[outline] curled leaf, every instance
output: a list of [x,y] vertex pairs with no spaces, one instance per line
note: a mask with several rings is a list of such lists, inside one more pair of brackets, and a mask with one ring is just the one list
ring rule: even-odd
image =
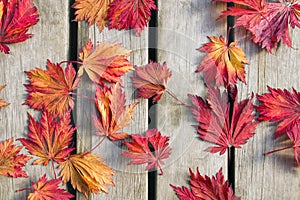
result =
[[206,52],[207,54],[200,64],[196,72],[204,71],[204,77],[206,84],[211,85],[215,82],[218,87],[222,85],[227,87],[229,85],[234,85],[237,83],[237,79],[239,79],[244,83],[246,83],[245,76],[244,64],[248,64],[245,53],[241,49],[235,46],[240,42],[231,42],[229,45],[227,40],[221,36],[218,38],[213,36],[209,36],[210,41],[198,49],[200,51]]
[[135,88],[138,89],[138,93],[137,97],[142,97],[148,99],[154,96],[153,101],[154,102],[155,102],[159,100],[165,91],[167,86],[168,81],[172,74],[166,63],[163,63],[163,65],[154,62],[150,62],[149,64],[143,67],[135,67],[136,75],[138,76],[132,78],[133,83]]
[[93,192],[91,193],[97,194],[103,192],[108,193],[106,186],[109,185],[115,186],[112,177],[114,174],[111,168],[107,164],[102,161],[99,156],[91,153],[87,153],[85,154],[77,154],[71,155],[69,159],[64,162],[60,163],[59,167],[62,180],[65,183],[70,181],[73,188],[81,192],[88,198],[88,192]]
[[17,146],[13,144],[14,139],[10,138],[2,142],[0,142],[0,175],[9,176],[16,178],[19,177],[28,177],[27,173],[21,168],[25,166],[27,162],[31,157],[26,155],[20,154],[19,153],[23,147],[24,146]]
[[135,103],[125,106],[126,101],[125,94],[122,90],[119,84],[115,84],[109,88],[105,86],[102,88],[98,87],[96,90],[96,94],[95,103],[100,115],[99,117],[93,116],[95,126],[97,130],[96,134],[100,136],[104,136],[108,137],[112,141],[124,139],[128,137],[128,133],[124,132],[119,132],[119,130],[127,126],[131,123],[132,119],[132,115],[134,114],[134,108],[139,103]]
[[93,82],[98,83],[103,79],[109,82],[120,82],[120,77],[124,75],[127,72],[133,69],[132,64],[128,61],[126,57],[130,56],[130,51],[122,47],[120,44],[105,42],[100,43],[93,51],[93,45],[91,39],[83,48],[79,53],[79,59],[84,63],[80,67],[78,71],[78,76],[82,76],[84,70]]

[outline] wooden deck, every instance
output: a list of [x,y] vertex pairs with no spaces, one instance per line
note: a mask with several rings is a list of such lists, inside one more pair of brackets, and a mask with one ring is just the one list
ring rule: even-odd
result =
[[[206,55],[195,50],[207,41],[207,35],[217,36],[226,34],[227,24],[226,19],[215,21],[222,10],[226,9],[226,4],[214,3],[209,0],[158,0],[158,27],[144,30],[139,38],[134,31],[126,31],[104,30],[101,34],[96,26],[88,27],[85,22],[78,23],[77,33],[73,29],[77,24],[69,19],[71,1],[61,0],[50,1],[40,0],[34,0],[40,12],[40,22],[29,30],[35,36],[24,42],[11,45],[11,55],[0,54],[0,64],[1,68],[0,85],[7,84],[6,89],[1,92],[1,97],[12,104],[8,107],[0,110],[0,141],[12,137],[24,137],[27,131],[27,111],[37,117],[38,113],[22,105],[26,97],[26,92],[23,84],[27,82],[24,72],[38,67],[45,68],[47,59],[57,62],[74,58],[74,53],[79,49],[91,38],[95,46],[102,41],[112,41],[121,43],[127,48],[133,50],[129,60],[135,65],[144,65],[148,63],[149,55],[149,48],[157,48],[157,60],[161,63],[166,61],[173,74],[169,83],[169,89],[181,100],[188,102],[187,93],[205,96],[206,89],[204,85],[201,73],[194,73],[200,61]],[[203,150],[212,144],[198,140],[195,129],[191,126],[196,124],[189,110],[176,102],[165,94],[158,104],[148,108],[148,100],[137,99],[140,103],[135,110],[134,122],[124,129],[130,133],[142,133],[150,128],[156,127],[165,135],[171,136],[170,143],[173,152],[163,168],[164,176],[157,175],[156,183],[152,181],[148,182],[149,177],[143,166],[137,166],[127,165],[129,159],[119,156],[123,149],[121,143],[104,142],[95,152],[101,154],[115,173],[114,180],[117,187],[109,187],[109,194],[90,195],[90,200],[147,200],[149,191],[156,192],[156,196],[152,194],[150,200],[155,196],[157,200],[174,200],[179,198],[168,184],[181,185],[187,185],[188,175],[188,167],[194,170],[199,167],[200,172],[209,176],[213,175],[222,167],[227,178],[227,154],[221,155],[208,153]],[[273,140],[276,125],[269,123],[261,123],[258,127],[255,134],[242,149],[235,149],[235,193],[244,200],[300,200],[300,168],[295,164],[292,149],[266,156],[262,153],[281,147],[280,139]],[[252,92],[261,94],[267,91],[267,85],[275,87],[300,90],[299,72],[300,62],[300,29],[291,30],[291,36],[294,48],[288,48],[282,44],[278,49],[275,55],[271,55],[255,45],[245,37],[246,33],[241,29],[235,29],[235,38],[241,42],[240,46],[247,55],[250,65],[246,66],[246,74],[247,85],[239,84],[239,98],[243,99],[251,96]],[[95,111],[95,105],[90,101],[78,97],[73,114],[78,129],[77,134],[77,152],[83,152],[98,142],[91,116]],[[14,179],[0,176],[0,200],[13,200],[26,199],[28,192],[15,192],[15,190],[28,187],[45,173],[51,176],[51,168],[27,165],[26,169],[31,178],[20,178]],[[130,78],[134,73],[130,72],[123,79],[124,86],[128,103],[136,101],[133,86]],[[83,82],[78,90],[82,95],[93,96],[94,85],[83,76]],[[76,193],[76,199],[86,199],[82,194]],[[153,33],[157,33],[157,40],[153,43]],[[151,123],[147,123],[150,117]]]

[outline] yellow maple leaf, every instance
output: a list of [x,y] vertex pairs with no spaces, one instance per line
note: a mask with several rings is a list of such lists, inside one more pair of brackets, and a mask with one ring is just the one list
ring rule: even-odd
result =
[[[4,100],[0,98],[0,108],[3,107],[4,107],[9,105],[10,104],[4,101]],[[6,85],[2,85],[4,86],[0,86],[0,91],[6,87]],[[1,4],[0,3],[0,5],[1,5]]]
[[81,192],[88,198],[88,191],[97,194],[103,192],[108,193],[106,186],[109,185],[115,186],[112,177],[114,174],[111,168],[97,155],[89,153],[84,154],[77,154],[71,155],[69,159],[64,162],[60,163],[59,169],[61,169],[60,173],[63,183],[70,181],[73,188]]
[[106,19],[107,17],[107,13],[110,3],[114,0],[75,0],[75,2],[72,7],[76,9],[75,16],[76,14],[75,20],[78,21],[87,20],[90,26],[96,23],[99,28],[101,32],[107,24],[108,24]]

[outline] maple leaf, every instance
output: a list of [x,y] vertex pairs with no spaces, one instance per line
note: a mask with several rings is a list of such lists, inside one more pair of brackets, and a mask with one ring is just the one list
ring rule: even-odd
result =
[[132,64],[125,58],[130,55],[130,51],[120,46],[120,44],[105,42],[100,43],[93,51],[93,45],[91,39],[83,48],[79,53],[79,59],[84,63],[80,67],[78,71],[78,76],[83,76],[83,70],[85,70],[89,77],[92,81],[97,83],[101,82],[101,77],[107,81],[112,82],[119,82],[121,77],[127,72],[133,69]]
[[171,149],[169,146],[169,136],[162,136],[160,132],[156,129],[151,129],[146,131],[146,135],[136,134],[131,134],[132,142],[123,142],[128,147],[128,151],[121,155],[129,158],[133,160],[128,164],[133,164],[137,165],[142,164],[146,164],[147,162],[146,170],[149,170],[153,168],[159,168],[162,175],[163,171],[161,167],[164,163],[163,160],[169,157],[171,153]]
[[204,71],[204,78],[207,84],[210,84],[216,82],[217,86],[225,85],[225,86],[237,84],[237,79],[239,79],[246,84],[245,76],[245,72],[243,64],[248,64],[245,53],[241,49],[235,46],[240,42],[231,42],[229,45],[227,40],[221,36],[219,38],[211,36],[207,37],[211,40],[197,50],[209,53],[205,57],[201,62],[196,72]]
[[[4,101],[4,100],[0,98],[0,109],[3,107],[5,107],[9,105],[10,104]],[[3,89],[7,86],[5,85],[1,86],[0,87],[0,91],[2,91],[2,89]]]
[[187,188],[186,187],[182,187],[182,188],[174,186],[171,183],[170,185],[174,190],[178,196],[180,200],[209,200],[207,199],[214,200],[239,200],[242,198],[237,198],[234,194],[232,189],[229,185],[228,181],[224,181],[224,176],[222,172],[222,168],[221,167],[219,171],[214,177],[213,175],[211,179],[207,176],[202,176],[197,167],[197,172],[194,174],[189,168],[190,174],[190,181],[191,191]]
[[167,67],[166,63],[163,63],[163,65],[154,62],[150,62],[150,63],[143,67],[135,67],[135,69],[137,77],[132,77],[132,80],[135,88],[138,89],[138,93],[137,98],[142,97],[148,99],[152,97],[154,97],[153,99],[153,103],[159,100],[165,91],[167,86],[168,79],[172,76],[171,70]]
[[115,186],[111,176],[115,175],[114,174],[111,168],[107,164],[102,161],[98,155],[93,154],[89,153],[83,154],[77,154],[71,155],[69,159],[64,162],[60,163],[59,167],[62,180],[65,183],[71,180],[71,185],[80,192],[82,192],[88,199],[88,191],[96,194],[103,192],[108,193],[106,186],[109,185]]
[[80,81],[80,78],[76,78],[76,72],[74,68],[71,64],[63,70],[59,64],[53,64],[48,59],[47,66],[47,70],[37,68],[33,70],[25,72],[29,79],[30,84],[24,84],[29,94],[26,100],[23,104],[28,105],[32,108],[39,110],[46,110],[53,115],[57,115],[61,117],[69,110],[69,106],[72,109],[74,106],[74,101],[70,95],[72,91],[76,89]]
[[21,168],[26,165],[27,161],[32,157],[26,155],[20,154],[19,153],[23,147],[24,146],[17,146],[13,144],[14,139],[10,138],[2,142],[0,142],[0,174],[8,177],[9,176],[16,178],[19,177],[28,177],[27,173]]
[[262,95],[257,95],[257,99],[261,102],[261,105],[256,108],[260,114],[258,120],[274,122],[279,122],[278,127],[276,131],[275,138],[282,134],[290,130],[296,123],[300,123],[300,93],[293,89],[293,92],[289,92],[288,90],[275,89],[268,86],[269,93],[266,93]]
[[39,13],[38,15],[37,9],[34,5],[32,0],[0,0],[0,51],[9,54],[10,50],[7,44],[18,43],[26,40],[32,36],[32,34],[27,34],[28,29],[32,26],[38,22]]
[[61,189],[57,186],[59,185],[61,181],[58,179],[51,180],[47,181],[46,174],[44,174],[38,181],[37,183],[33,182],[32,185],[32,191],[29,195],[27,199],[30,200],[68,200],[74,197],[74,196],[63,189]]
[[296,161],[299,166],[300,164],[298,157],[300,157],[300,123],[296,123],[291,129],[286,132],[289,138],[293,143],[293,144],[294,145],[290,146],[275,150],[265,153],[265,155],[268,155],[272,153],[288,149],[293,148],[294,150],[294,156]]
[[65,161],[68,157],[70,153],[75,149],[67,147],[71,144],[73,134],[75,130],[70,124],[71,122],[70,115],[70,111],[66,113],[64,117],[59,119],[55,119],[57,118],[44,110],[41,117],[40,122],[36,121],[29,113],[28,115],[29,121],[28,130],[29,128],[28,137],[30,138],[21,138],[19,139],[29,152],[33,155],[40,157],[31,164],[40,164],[47,165],[49,161],[61,162]]
[[152,0],[114,0],[110,5],[110,7],[108,11],[109,27],[111,29],[113,28],[121,30],[125,29],[127,30],[133,28],[135,29],[139,36],[141,32],[147,25],[147,24],[151,17],[151,10],[157,10],[157,8],[154,1]]
[[98,87],[96,90],[96,94],[95,103],[100,115],[99,117],[93,116],[95,128],[99,130],[96,134],[100,136],[104,136],[108,137],[112,141],[124,139],[128,137],[128,133],[124,132],[117,132],[121,129],[129,125],[132,120],[132,116],[134,113],[134,108],[139,102],[135,103],[125,106],[126,101],[125,94],[120,87],[118,83],[109,88],[105,86],[102,88]]
[[98,27],[101,32],[107,24],[107,13],[110,3],[114,0],[75,0],[75,1],[72,7],[76,9],[75,14],[76,15],[75,20],[78,21],[87,20],[90,26],[96,23]]
[[229,118],[230,105],[227,92],[225,91],[221,94],[219,90],[214,88],[209,88],[207,102],[205,102],[202,98],[198,96],[190,95],[189,96],[193,104],[190,109],[192,111],[197,122],[199,122],[198,129],[198,133],[201,139],[218,145],[219,146],[210,147],[205,150],[212,153],[220,152],[220,156],[226,152],[227,147],[232,147],[241,148],[241,145],[245,144],[249,138],[253,137],[258,122],[254,120],[255,116],[253,113],[254,109],[252,103],[253,93],[251,99],[246,99],[238,104],[236,98],[234,102],[231,122]]
[[289,33],[289,24],[293,29],[296,25],[299,29],[300,25],[299,21],[300,19],[300,5],[298,0],[294,1],[286,0],[281,1],[283,2],[271,2],[269,3],[265,0],[214,0],[216,1],[227,2],[231,2],[242,5],[246,6],[246,8],[239,8],[231,7],[226,11],[222,13],[221,17],[228,16],[237,16],[235,27],[242,26],[248,30],[252,33],[252,40],[262,46],[262,48],[266,48],[272,54],[272,48],[276,50],[278,42],[282,40],[284,44],[288,45],[291,48],[292,44]]

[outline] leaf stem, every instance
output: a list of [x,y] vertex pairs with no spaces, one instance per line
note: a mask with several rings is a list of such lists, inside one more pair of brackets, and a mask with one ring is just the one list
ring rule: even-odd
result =
[[89,100],[94,101],[94,98],[91,98],[91,97],[80,94],[71,92],[70,91],[69,95],[73,95],[81,97]]
[[276,152],[285,150],[295,147],[293,146],[294,145],[290,146],[278,149],[268,152],[264,153],[264,155],[268,155]]
[[103,137],[102,138],[97,145],[96,145],[88,152],[90,153],[100,146],[100,144],[104,141],[106,137],[105,136]]
[[81,65],[83,65],[83,62],[77,61],[62,61],[58,64],[61,65],[65,63],[71,63]]
[[17,192],[21,192],[27,190],[32,191],[32,189],[30,188],[24,188],[14,191]]
[[57,179],[56,171],[55,170],[54,162],[55,161],[51,160],[51,164],[54,175],[54,179]]
[[177,98],[175,94],[172,94],[174,93],[169,90],[167,89],[165,90],[167,94],[168,94],[173,98],[180,103],[180,105],[188,106],[188,104],[184,102]]

